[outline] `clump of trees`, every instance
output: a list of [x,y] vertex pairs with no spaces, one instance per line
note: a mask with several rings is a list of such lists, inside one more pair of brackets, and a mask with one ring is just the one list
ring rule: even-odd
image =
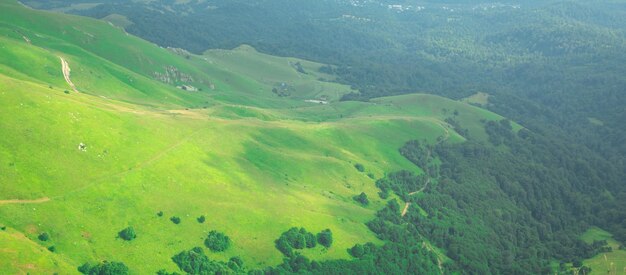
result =
[[367,196],[363,191],[362,193],[358,195],[353,197],[354,200],[358,202],[362,205],[365,206],[369,205],[369,200]]
[[173,216],[169,219],[175,224],[179,224],[181,221],[181,219],[180,218],[176,216]]
[[230,247],[231,243],[230,238],[226,235],[223,233],[213,230],[211,231],[210,231],[204,243],[211,251],[215,252],[219,252],[224,251]]
[[[196,247],[187,251],[183,251],[171,258],[181,270],[189,274],[230,274],[234,272],[238,272],[245,273],[244,262],[238,257],[232,257],[228,263],[211,260],[205,255],[203,249],[199,247]],[[161,274],[169,274],[163,270]]]
[[100,263],[93,265],[95,264],[86,263],[79,267],[77,270],[83,274],[94,275],[126,275],[130,274],[128,267],[124,263],[120,262],[111,262],[105,261]]
[[131,226],[128,227],[118,232],[118,236],[122,239],[128,241],[130,241],[136,238],[137,236],[135,231],[133,227]]
[[276,248],[284,254],[285,256],[290,257],[294,255],[293,249],[297,249],[312,248],[317,245],[317,241],[315,235],[304,228],[293,227],[287,231],[282,233],[280,237],[275,242]]
[[332,233],[330,229],[326,229],[315,235],[304,228],[293,227],[287,231],[282,233],[280,237],[275,242],[276,248],[287,257],[290,258],[296,257],[298,255],[292,250],[297,249],[314,248],[318,243],[329,249],[332,243]]

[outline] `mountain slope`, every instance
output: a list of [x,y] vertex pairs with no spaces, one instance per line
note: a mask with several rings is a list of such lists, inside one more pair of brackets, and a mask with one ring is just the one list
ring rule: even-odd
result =
[[[210,258],[225,261],[234,256],[241,256],[248,268],[276,265],[284,258],[273,244],[281,233],[294,226],[307,228],[311,233],[330,228],[335,239],[331,248],[306,250],[301,253],[315,260],[351,258],[346,250],[359,242],[381,243],[365,224],[388,201],[378,198],[374,180],[388,172],[402,169],[421,173],[420,169],[397,152],[407,140],[418,139],[433,143],[443,138],[451,142],[464,141],[445,119],[455,116],[473,136],[486,137],[481,120],[498,120],[502,117],[472,106],[435,96],[417,95],[383,98],[370,102],[335,102],[341,95],[350,91],[350,87],[316,80],[324,75],[316,71],[322,64],[293,59],[264,56],[244,47],[231,51],[213,51],[200,56],[159,48],[100,21],[27,9],[12,1],[5,0],[0,3],[0,117],[0,127],[3,137],[0,141],[0,183],[0,223],[23,233],[31,240],[17,240],[23,249],[31,249],[36,242],[42,248],[54,245],[57,253],[70,265],[78,266],[86,262],[122,261],[135,273],[151,273],[161,269],[178,270],[171,257],[181,251],[202,245],[207,233],[213,229],[226,233],[232,240],[233,246],[224,253],[210,253]],[[19,257],[9,266],[0,266],[1,270],[28,271],[22,267],[32,263],[31,258]],[[138,238],[128,243],[116,237],[128,225],[135,228]],[[289,95],[281,96],[272,91],[278,82],[294,87]],[[361,206],[351,198],[363,191],[371,198],[370,206]],[[72,90],[64,76],[61,59],[67,61],[71,80],[78,92]],[[46,241],[36,240],[43,231],[51,237]],[[203,90],[193,91],[176,88],[183,85]],[[179,225],[169,221],[173,215],[182,219]],[[197,223],[196,218],[205,215],[206,223]],[[67,265],[58,266],[58,272],[65,273]],[[355,169],[357,163],[364,167],[365,173]],[[304,100],[329,101],[325,105]]]

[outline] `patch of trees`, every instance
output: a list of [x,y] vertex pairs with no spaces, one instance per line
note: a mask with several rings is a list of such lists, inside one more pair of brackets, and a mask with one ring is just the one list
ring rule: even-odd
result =
[[189,274],[220,274],[241,273],[245,273],[244,262],[238,257],[232,257],[226,264],[226,262],[211,260],[205,255],[203,249],[199,247],[196,247],[191,250],[183,251],[171,258],[181,270]]
[[[455,132],[464,137],[467,138],[469,137],[469,130],[462,127],[460,123],[457,119],[452,117],[449,117],[445,119],[445,122],[452,126]],[[455,111],[455,114],[458,114],[458,111]]]
[[88,275],[126,275],[130,274],[128,267],[124,263],[120,262],[111,262],[106,261],[96,264],[85,263],[77,269],[80,273]]
[[295,249],[314,248],[317,244],[317,238],[313,233],[309,232],[304,228],[293,227],[287,231],[282,233],[280,237],[275,241],[275,245],[278,250],[284,255],[288,257],[292,257],[295,255],[293,250]]
[[363,191],[362,193],[358,195],[353,197],[353,201],[354,200],[358,202],[362,205],[365,206],[369,205],[369,200],[367,196]]
[[133,227],[131,226],[128,227],[118,232],[118,237],[124,240],[129,241],[130,241],[136,238],[137,236],[135,231]]
[[223,233],[213,230],[211,231],[210,231],[204,243],[206,247],[208,247],[211,251],[215,252],[219,252],[227,250],[230,246],[231,245],[231,241],[229,237]]

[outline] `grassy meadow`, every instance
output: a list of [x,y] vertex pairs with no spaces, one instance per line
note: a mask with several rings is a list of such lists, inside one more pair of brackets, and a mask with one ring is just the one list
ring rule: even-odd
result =
[[622,274],[626,273],[626,250],[618,250],[621,244],[615,240],[609,232],[596,227],[592,227],[583,234],[581,238],[584,241],[591,244],[594,241],[599,241],[606,240],[608,244],[612,249],[612,252],[601,253],[589,259],[584,260],[583,264],[591,268],[593,274]]

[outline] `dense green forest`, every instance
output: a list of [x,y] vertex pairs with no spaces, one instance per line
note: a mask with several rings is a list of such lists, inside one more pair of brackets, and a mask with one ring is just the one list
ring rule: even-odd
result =
[[[319,245],[332,246],[332,232],[309,232],[304,228],[289,229],[276,239],[275,246],[285,257],[281,265],[249,272],[271,274],[294,273],[345,274],[461,273],[474,274],[554,274],[553,262],[577,263],[607,248],[605,243],[584,243],[579,236],[592,225],[611,231],[616,240],[626,243],[626,97],[626,1],[542,1],[487,3],[476,1],[426,1],[419,4],[409,1],[270,0],[244,1],[215,0],[180,2],[162,1],[111,1],[86,8],[63,9],[67,12],[99,18],[119,13],[131,22],[125,30],[164,47],[182,48],[199,55],[210,48],[232,48],[246,43],[265,53],[309,59],[328,64],[319,69],[359,91],[345,95],[342,100],[367,101],[380,96],[424,92],[461,100],[478,92],[488,93],[488,101],[477,104],[519,123],[523,128],[515,131],[511,121],[483,122],[489,143],[474,139],[453,117],[445,121],[468,140],[462,143],[408,141],[398,152],[425,172],[391,171],[376,182],[380,198],[391,199],[367,225],[385,245],[359,244],[350,249],[351,260],[312,261],[299,252]],[[211,261],[199,247],[172,257],[182,271],[190,273],[215,272],[244,272],[243,263],[235,257],[228,262]],[[230,242],[227,236],[213,231],[205,245],[216,252],[228,249]],[[23,1],[36,8],[57,9],[88,0],[33,1]],[[110,264],[81,266],[83,272],[124,266]],[[365,207],[372,199],[361,193],[351,199]]]

